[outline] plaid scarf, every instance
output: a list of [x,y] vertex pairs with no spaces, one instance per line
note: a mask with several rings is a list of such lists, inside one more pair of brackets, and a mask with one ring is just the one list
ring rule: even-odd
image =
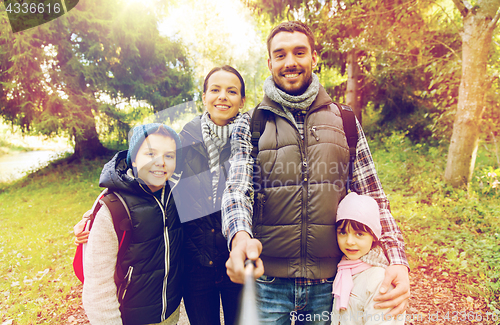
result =
[[242,115],[239,113],[227,124],[223,126],[220,126],[214,123],[210,118],[208,112],[204,112],[201,118],[202,135],[205,146],[207,150],[209,167],[212,174],[213,202],[214,206],[216,202],[218,185],[220,177],[219,159],[221,151],[226,144],[230,136],[234,121]]

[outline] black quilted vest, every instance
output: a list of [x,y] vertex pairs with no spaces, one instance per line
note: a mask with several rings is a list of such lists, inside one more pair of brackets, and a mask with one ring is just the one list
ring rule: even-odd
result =
[[119,153],[105,166],[101,175],[100,186],[107,187],[119,192],[124,199],[130,211],[133,229],[130,244],[121,262],[123,272],[131,271],[130,281],[120,306],[123,324],[127,325],[159,323],[170,316],[179,306],[181,299],[182,244],[183,238],[181,225],[174,200],[170,192],[171,183],[165,190],[165,200],[168,200],[164,212],[162,207],[147,186],[140,184],[124,175],[127,169],[125,164],[126,150]]

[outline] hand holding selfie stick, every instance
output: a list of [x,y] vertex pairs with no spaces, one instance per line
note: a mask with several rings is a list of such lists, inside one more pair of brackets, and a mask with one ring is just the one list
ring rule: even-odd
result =
[[245,260],[245,280],[241,298],[240,303],[240,307],[238,323],[240,325],[258,325],[259,323],[256,301],[256,293],[254,276],[255,262],[251,260]]

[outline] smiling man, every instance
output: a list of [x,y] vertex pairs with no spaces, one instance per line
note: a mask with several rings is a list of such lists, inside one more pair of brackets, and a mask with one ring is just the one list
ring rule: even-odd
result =
[[[268,65],[271,75],[264,83],[265,97],[255,110],[265,110],[265,127],[258,142],[258,153],[254,164],[250,129],[251,117],[247,113],[236,123],[231,142],[241,145],[233,150],[226,190],[222,199],[223,229],[231,250],[230,257],[226,264],[228,274],[233,281],[243,283],[244,260],[256,260],[257,294],[260,316],[262,324],[290,324],[292,319],[298,324],[326,324],[331,322],[329,315],[332,309],[332,285],[342,253],[337,245],[335,223],[338,204],[345,195],[349,150],[338,105],[334,105],[313,71],[319,61],[314,46],[314,37],[309,27],[300,22],[285,22],[274,28],[267,39]],[[379,205],[383,230],[380,240],[391,265],[387,268],[378,299],[380,308],[393,307],[391,314],[395,315],[404,311],[409,295],[408,263],[406,259],[402,234],[389,210],[389,203],[383,191],[361,126],[357,122],[358,140],[351,189],[374,198]],[[253,203],[252,166],[254,171],[256,195]],[[396,288],[388,293],[391,282]]]

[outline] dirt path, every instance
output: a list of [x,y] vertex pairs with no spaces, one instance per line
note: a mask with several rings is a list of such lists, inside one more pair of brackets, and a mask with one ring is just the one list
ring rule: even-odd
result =
[[[425,324],[441,325],[456,324],[468,324],[481,325],[500,324],[500,314],[497,321],[493,321],[491,315],[487,314],[488,309],[483,299],[475,299],[459,291],[458,286],[461,282],[460,278],[448,275],[443,272],[436,271],[426,267],[418,267],[410,273],[411,294],[409,308],[407,309],[406,324],[416,325]],[[71,307],[65,317],[66,325],[74,325],[89,324],[87,318],[81,305],[81,285],[72,289],[71,294],[67,297]],[[181,318],[178,325],[190,325],[183,306],[181,306]]]

